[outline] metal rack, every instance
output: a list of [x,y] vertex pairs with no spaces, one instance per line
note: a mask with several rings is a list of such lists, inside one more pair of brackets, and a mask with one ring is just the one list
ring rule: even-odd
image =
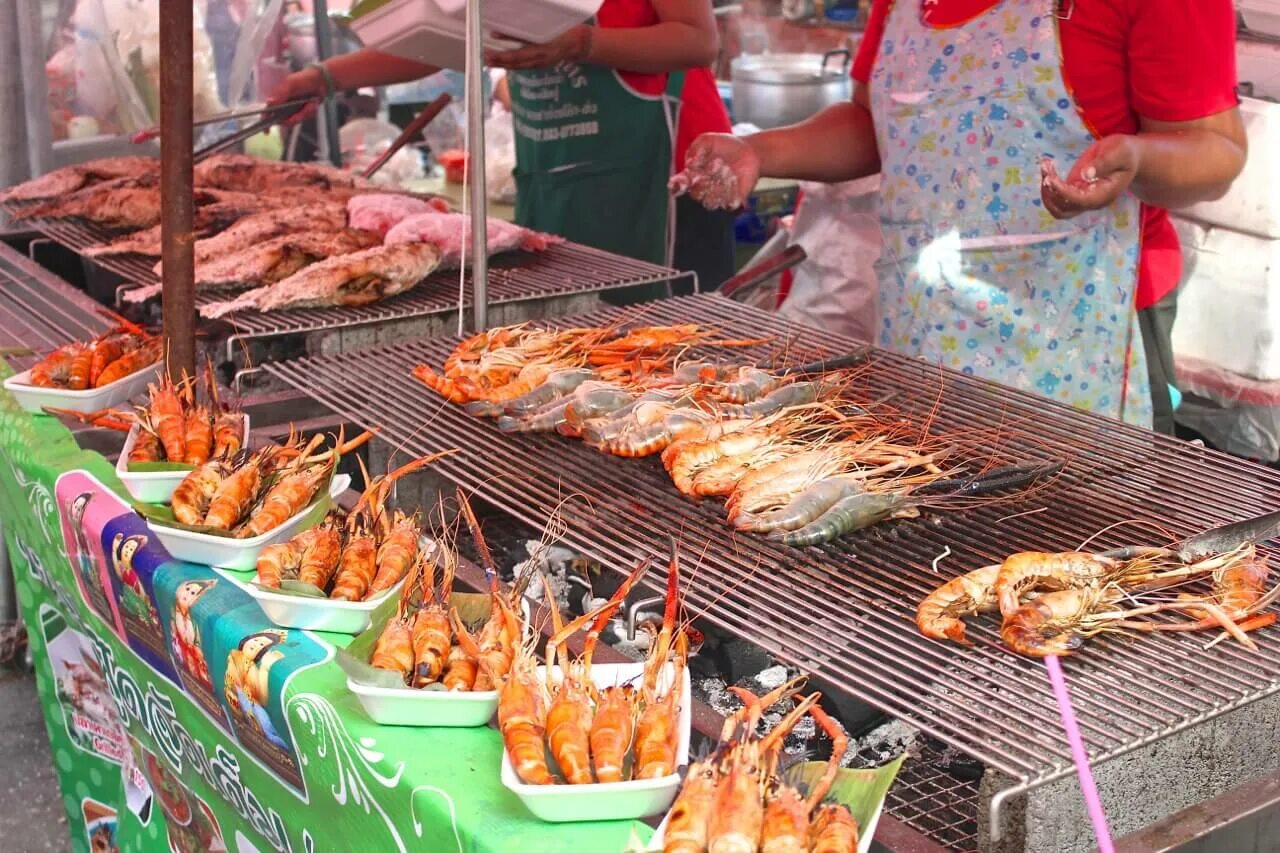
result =
[[[469,451],[441,460],[434,469],[527,523],[538,525],[570,494],[586,495],[591,505],[572,500],[560,510],[568,524],[567,543],[609,566],[625,567],[644,554],[661,553],[668,534],[675,531],[701,564],[689,596],[716,623],[1014,779],[1014,785],[993,800],[993,830],[1005,799],[1073,772],[1042,664],[1014,655],[1000,645],[994,620],[981,620],[969,630],[977,645],[967,648],[927,641],[914,628],[915,604],[944,579],[1023,550],[1069,550],[1120,519],[1137,524],[1106,530],[1093,541],[1098,549],[1177,536],[1273,509],[1280,473],[975,379],[944,373],[922,362],[877,351],[862,380],[871,394],[895,393],[894,405],[944,434],[987,429],[1013,453],[1067,461],[1067,470],[1049,489],[1031,496],[879,526],[823,547],[792,551],[763,538],[732,535],[719,504],[694,504],[679,496],[655,460],[602,459],[594,450],[556,436],[509,436],[439,400],[408,375],[417,362],[438,366],[455,342],[439,339],[346,355],[267,365],[267,371],[415,455],[458,446]],[[1259,631],[1257,653],[1224,642],[1207,652],[1200,636],[1163,634],[1132,643],[1122,638],[1096,637],[1082,655],[1065,662],[1087,746],[1098,764],[1280,690],[1280,629]],[[737,357],[772,358],[783,349],[796,361],[849,352],[857,342],[785,323],[774,316],[710,294],[563,319],[572,325],[638,321],[647,324],[703,322],[731,336],[776,335],[775,343]]]
[[[5,244],[0,242],[0,347],[25,347],[37,355],[44,354],[68,342],[93,338],[105,331],[110,325],[94,301]],[[26,369],[33,357],[12,357],[11,362],[16,369]]]

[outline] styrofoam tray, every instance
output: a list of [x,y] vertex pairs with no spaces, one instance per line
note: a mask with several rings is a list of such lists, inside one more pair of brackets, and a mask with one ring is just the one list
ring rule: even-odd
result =
[[327,512],[332,500],[349,488],[351,480],[350,475],[341,474],[333,476],[328,493],[272,531],[253,538],[239,539],[202,534],[147,521],[148,527],[172,557],[181,561],[240,571],[253,571],[262,550],[270,544],[287,541],[303,529],[319,523]]
[[398,593],[405,583],[405,578],[368,601],[344,601],[305,597],[274,592],[256,585],[257,577],[256,572],[248,583],[236,580],[258,603],[268,617],[280,627],[348,634],[355,635],[369,628],[373,611],[393,593]]
[[[365,46],[439,67],[460,70],[465,70],[465,0],[392,0],[371,11],[357,14],[350,25]],[[497,51],[510,50],[519,46],[521,41],[540,43],[552,40],[596,14],[603,0],[486,0],[483,10],[484,49]],[[491,35],[493,31],[501,32],[506,38]]]
[[[145,503],[166,504],[170,502],[174,491],[188,475],[188,471],[130,472],[128,465],[128,459],[138,439],[141,428],[136,423],[129,432],[123,449],[117,461],[116,468],[117,475],[128,491],[135,499]],[[250,430],[249,415],[243,414],[242,445],[247,446]]]
[[442,727],[480,727],[486,725],[497,710],[498,694],[497,690],[465,692],[372,686],[358,683],[348,677],[347,685],[371,719],[380,725]]
[[[529,785],[520,781],[504,748],[501,776],[502,783],[517,796],[533,815],[546,822],[570,822],[586,820],[614,820],[637,819],[661,814],[670,807],[683,781],[677,772],[661,778],[585,785]],[[643,676],[644,663],[625,664],[592,664],[591,679],[599,688],[627,682],[638,683]],[[679,718],[679,732],[676,762],[677,769],[688,762],[691,725],[691,686],[688,670],[684,669]],[[668,663],[660,680],[665,687],[673,679],[674,667]],[[538,678],[545,678],[545,667],[538,667]]]
[[4,380],[3,387],[12,394],[25,411],[40,414],[45,406],[60,408],[83,413],[95,412],[118,405],[145,391],[149,383],[155,380],[163,366],[161,361],[102,387],[80,391],[38,387],[30,384],[30,369]]
[[[348,677],[347,686],[356,697],[367,714],[375,722],[382,725],[434,727],[479,727],[487,724],[497,710],[499,694],[495,691],[452,692],[440,690],[428,690],[405,687],[384,687],[359,683]],[[530,612],[527,600],[521,599],[525,626],[530,626]]]

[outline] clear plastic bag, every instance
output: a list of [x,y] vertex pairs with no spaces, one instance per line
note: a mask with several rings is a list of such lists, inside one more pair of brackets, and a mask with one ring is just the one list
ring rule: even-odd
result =
[[515,143],[512,116],[501,104],[495,103],[485,124],[485,165],[487,192],[490,201],[505,204],[514,204],[516,199],[515,169],[516,165]]
[[[339,135],[344,168],[359,174],[383,154],[400,133],[400,129],[388,123],[375,119],[366,118],[350,121],[340,129]],[[373,179],[376,183],[388,186],[403,186],[426,177],[421,154],[412,144],[407,144],[376,172]]]
[[1183,398],[1176,411],[1177,422],[1200,433],[1214,446],[1228,453],[1268,463],[1280,461],[1280,381],[1255,380],[1229,371],[1202,359],[1179,356],[1177,360],[1177,382]]
[[[159,122],[159,0],[78,0],[67,19],[54,23],[58,27],[55,48],[46,65],[53,139],[60,140],[73,136],[114,135],[133,132]],[[203,3],[196,3],[195,10],[193,62],[194,112],[196,119],[225,109],[219,94],[215,57],[204,22]]]

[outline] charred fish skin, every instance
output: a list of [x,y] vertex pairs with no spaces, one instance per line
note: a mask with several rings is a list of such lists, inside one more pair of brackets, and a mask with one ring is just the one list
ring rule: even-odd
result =
[[429,243],[384,245],[349,254],[330,258],[315,264],[277,283],[249,291],[233,300],[207,304],[200,309],[201,316],[214,319],[242,310],[255,309],[263,312],[288,308],[364,305],[405,291],[415,286],[435,269],[440,259],[440,251]]

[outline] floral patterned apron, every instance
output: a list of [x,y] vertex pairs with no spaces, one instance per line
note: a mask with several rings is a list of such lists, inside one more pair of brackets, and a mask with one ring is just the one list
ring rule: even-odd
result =
[[1134,303],[1140,238],[1139,201],[1128,192],[1108,208],[1059,222],[1044,209],[1040,196],[1039,160],[1051,156],[1065,175],[1095,139],[1075,107],[1062,74],[1054,0],[1005,0],[965,24],[936,30],[922,22],[919,0],[898,0],[890,10],[869,89],[882,164],[881,217],[884,245],[877,268],[880,290],[880,343],[890,349],[1149,428],[1153,420],[1148,377]]

